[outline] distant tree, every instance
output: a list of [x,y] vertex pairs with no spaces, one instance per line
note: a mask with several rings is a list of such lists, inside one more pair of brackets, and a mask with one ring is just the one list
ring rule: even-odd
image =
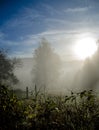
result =
[[13,58],[15,59],[11,59],[7,56],[7,52],[4,50],[0,50],[0,81],[1,85],[3,83],[11,83],[16,84],[18,81],[17,77],[14,75],[14,71],[15,67],[19,64],[16,63],[18,63],[17,59]]
[[38,48],[35,50],[34,55],[34,60],[33,75],[33,83],[37,85],[36,86],[40,88],[41,87],[51,88],[56,86],[56,88],[59,80],[60,66],[61,62],[60,58],[54,51],[46,39],[43,38]]

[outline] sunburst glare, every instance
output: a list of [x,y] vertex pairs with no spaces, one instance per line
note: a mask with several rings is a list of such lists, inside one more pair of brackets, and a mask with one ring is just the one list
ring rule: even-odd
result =
[[94,38],[88,37],[86,38],[84,38],[77,41],[75,47],[74,46],[74,51],[77,57],[78,58],[82,60],[86,59],[86,58],[90,57],[96,52],[97,48],[97,46]]

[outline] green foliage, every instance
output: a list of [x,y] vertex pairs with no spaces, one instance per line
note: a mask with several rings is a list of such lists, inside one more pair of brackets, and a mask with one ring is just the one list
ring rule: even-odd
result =
[[7,89],[7,87],[1,85],[0,88],[0,114],[0,129],[4,130],[8,129],[13,130],[18,129],[18,130],[22,129],[31,130],[31,129],[38,130],[84,130],[98,130],[99,128],[99,106],[98,99],[92,90],[80,92],[81,93],[73,93],[72,91],[70,96],[56,96],[46,95],[39,92],[38,95],[35,87],[35,93],[32,99],[30,99],[18,100],[16,96]]
[[14,129],[13,130],[18,128],[22,120],[24,115],[23,114],[22,102],[17,100],[16,96],[11,93],[10,92],[7,87],[6,87],[2,85],[0,85],[0,128],[3,130],[8,129],[6,130],[10,129]]
[[30,105],[28,109],[27,120],[30,124],[30,128],[40,130],[44,129],[49,130],[95,130],[99,129],[98,122],[99,124],[99,105],[97,99],[92,90],[88,90],[90,91],[84,91],[76,94],[72,93],[71,94],[70,96],[60,97],[62,96],[46,96],[46,99],[44,100],[43,101],[39,94],[38,96],[35,103],[35,101],[31,104]]
[[15,59],[11,59],[7,56],[7,52],[3,50],[0,49],[0,83],[4,83],[2,84],[6,83],[9,84],[7,83],[12,83],[16,84],[18,81],[17,77],[14,75],[13,71],[15,68],[19,63],[19,61],[18,60],[14,58]]

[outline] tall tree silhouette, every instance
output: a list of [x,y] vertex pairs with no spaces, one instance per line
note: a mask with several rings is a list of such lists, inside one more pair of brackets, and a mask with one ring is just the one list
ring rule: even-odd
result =
[[15,76],[13,71],[16,66],[17,62],[17,60],[15,59],[11,59],[7,56],[7,52],[3,50],[0,50],[0,83],[14,83],[14,84],[18,82],[18,80],[16,76]]
[[34,56],[34,60],[33,75],[33,83],[40,87],[53,88],[51,87],[57,86],[57,84],[59,80],[60,65],[61,63],[60,57],[56,54],[46,39],[43,38],[39,46],[35,51]]

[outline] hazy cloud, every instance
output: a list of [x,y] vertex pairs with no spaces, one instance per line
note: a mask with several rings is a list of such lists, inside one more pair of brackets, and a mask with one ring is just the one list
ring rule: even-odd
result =
[[77,7],[79,8],[75,7],[77,8],[68,8],[65,10],[64,11],[64,12],[69,13],[75,13],[80,12],[84,12],[89,10],[89,7]]

